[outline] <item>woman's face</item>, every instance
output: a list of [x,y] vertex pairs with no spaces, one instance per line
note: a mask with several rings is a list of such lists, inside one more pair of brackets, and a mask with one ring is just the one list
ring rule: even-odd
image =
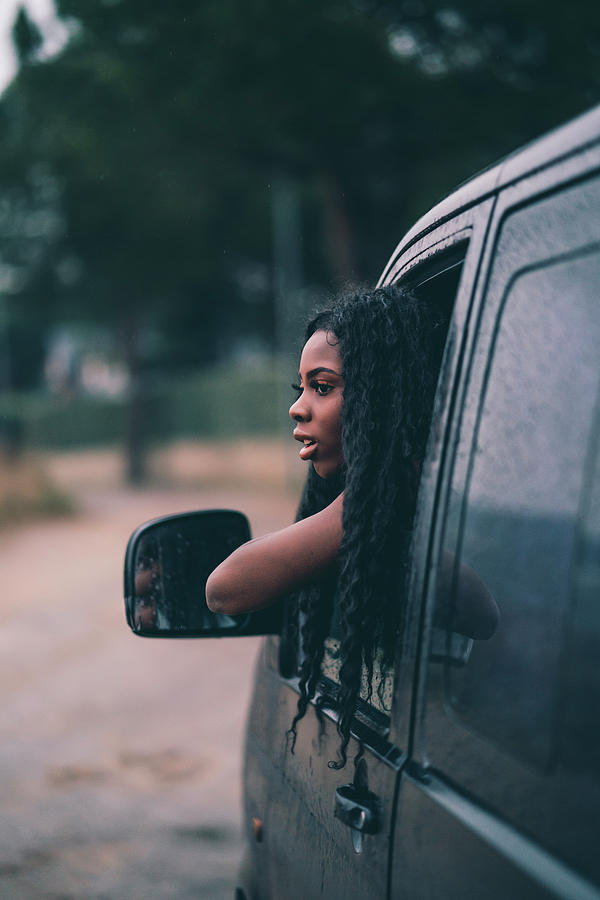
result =
[[337,346],[337,340],[332,332],[317,331],[307,340],[301,355],[298,387],[299,396],[290,409],[290,416],[297,423],[293,433],[295,439],[304,444],[299,452],[300,458],[312,462],[315,470],[320,477],[327,478],[333,476],[343,465],[341,434],[341,418],[343,394],[342,362]]

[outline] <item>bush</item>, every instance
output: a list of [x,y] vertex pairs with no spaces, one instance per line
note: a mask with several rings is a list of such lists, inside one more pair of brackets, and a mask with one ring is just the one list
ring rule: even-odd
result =
[[[145,423],[147,438],[154,443],[161,443],[178,438],[218,438],[258,434],[271,435],[278,433],[285,414],[281,409],[279,386],[282,382],[276,365],[262,363],[251,368],[247,366],[221,367],[184,378],[174,378],[149,385],[144,401],[146,408]],[[69,398],[37,393],[0,398],[0,433],[17,434],[23,446],[44,449],[68,449],[80,447],[119,444],[123,442],[127,424],[127,400],[78,395]]]

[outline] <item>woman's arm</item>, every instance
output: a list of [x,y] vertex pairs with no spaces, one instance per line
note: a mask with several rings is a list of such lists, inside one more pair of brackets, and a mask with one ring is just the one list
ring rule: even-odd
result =
[[212,612],[233,615],[265,608],[290,591],[310,581],[324,570],[335,560],[341,544],[343,493],[330,505],[320,512],[278,531],[248,542],[239,547],[210,574],[206,587],[207,605]]

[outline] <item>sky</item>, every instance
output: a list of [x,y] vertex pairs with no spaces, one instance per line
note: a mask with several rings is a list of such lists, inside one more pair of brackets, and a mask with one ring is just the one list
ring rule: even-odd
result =
[[49,56],[58,50],[64,42],[67,32],[63,25],[56,20],[53,0],[0,0],[0,93],[4,90],[15,74],[16,66],[16,60],[11,41],[11,31],[19,6],[25,6],[29,15],[41,29],[45,37],[44,49],[44,55]]

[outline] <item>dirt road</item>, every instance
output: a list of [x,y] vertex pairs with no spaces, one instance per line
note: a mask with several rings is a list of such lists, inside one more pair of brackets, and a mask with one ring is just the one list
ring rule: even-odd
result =
[[96,898],[104,900],[187,898],[231,900],[240,848],[239,777],[241,743],[253,663],[258,645],[255,639],[184,641],[150,641],[134,637],[123,623],[121,578],[123,554],[127,536],[138,523],[163,513],[211,506],[242,508],[248,515],[256,535],[292,521],[295,498],[270,491],[193,490],[140,492],[89,488],[81,496],[83,510],[77,518],[36,524],[0,535],[0,701],[2,712],[0,719],[0,898],[24,900],[43,898]]

